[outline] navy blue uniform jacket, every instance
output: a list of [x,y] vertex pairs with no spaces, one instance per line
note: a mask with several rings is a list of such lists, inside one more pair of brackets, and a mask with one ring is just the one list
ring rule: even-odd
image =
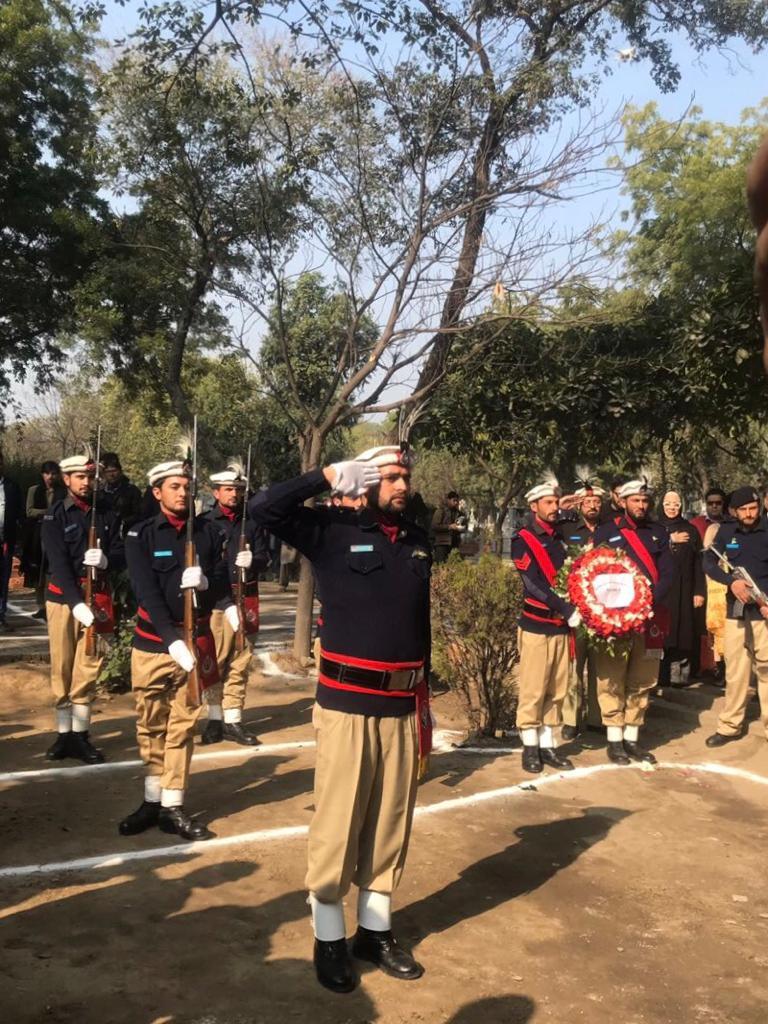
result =
[[[566,634],[568,630],[567,621],[575,610],[573,606],[555,593],[541,569],[533,551],[523,537],[518,533],[512,536],[511,556],[523,582],[524,594],[523,610],[519,622],[520,627],[526,631],[550,636]],[[546,529],[534,518],[532,524],[526,527],[538,540],[545,550],[557,571],[562,567],[566,557],[566,546],[560,534],[560,526],[553,532]]]
[[[69,494],[64,498],[54,503],[43,518],[41,533],[42,545],[48,561],[48,586],[45,600],[73,608],[84,600],[83,592],[80,581],[88,573],[82,561],[87,550],[90,522],[90,513],[83,512]],[[119,570],[125,567],[125,559],[120,520],[107,504],[99,500],[96,505],[96,528],[97,538],[108,560],[108,570]]]
[[[430,554],[427,533],[404,519],[394,544],[384,535],[371,511],[305,506],[302,502],[329,489],[321,470],[315,470],[259,493],[249,502],[249,513],[256,522],[301,552],[312,563],[323,612],[322,647],[330,653],[372,661],[395,663],[423,661],[427,670],[430,652]],[[317,700],[321,706],[346,712],[390,717],[413,712],[416,698],[395,698],[337,690],[318,683]]]
[[[181,638],[180,626],[183,621],[183,593],[180,586],[185,557],[186,526],[178,531],[161,511],[156,515],[135,525],[126,535],[125,548],[130,581],[141,610],[134,639],[134,648],[151,653],[167,652],[171,643]],[[233,604],[226,565],[222,557],[223,542],[221,531],[198,515],[195,519],[193,537],[200,566],[209,583],[208,589],[197,593],[198,616],[206,617],[215,608],[225,608]]]
[[[622,516],[618,522],[608,522],[599,526],[595,536],[595,546],[604,545],[623,550],[651,582],[654,603],[658,604],[668,591],[675,577],[677,568],[670,550],[670,541],[668,531],[658,523],[649,523],[639,526],[626,516]],[[654,585],[649,572],[621,532],[622,528],[632,530],[648,552],[656,566],[659,576],[658,583]]]
[[[717,533],[713,544],[733,565],[745,568],[764,592],[768,593],[768,523],[764,517],[760,517],[754,529],[745,529],[737,522],[732,521],[723,523]],[[728,586],[727,597],[727,617],[733,619],[735,599],[730,589],[730,584],[734,582],[733,577],[722,569],[716,556],[706,548],[703,554],[704,570],[709,577]],[[743,618],[752,620],[761,618],[758,604],[750,603],[744,606]]]
[[[223,556],[227,564],[230,583],[237,583],[238,573],[235,562],[239,549],[242,521],[242,514],[238,513],[232,520],[221,511],[221,507],[217,505],[204,513],[201,517],[209,522],[220,531],[223,541]],[[270,559],[267,533],[248,516],[246,520],[245,529],[245,537],[253,556],[252,564],[246,575],[247,584],[258,584],[258,574],[268,566]],[[256,587],[249,587],[248,592],[256,592]]]

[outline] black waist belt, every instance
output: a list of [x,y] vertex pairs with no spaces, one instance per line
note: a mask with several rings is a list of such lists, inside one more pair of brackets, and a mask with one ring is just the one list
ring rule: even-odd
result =
[[537,618],[555,622],[562,625],[565,621],[561,615],[551,609],[540,607],[539,604],[531,604],[528,600],[524,600],[523,608],[523,612]]
[[334,681],[364,688],[383,691],[394,690],[410,690],[419,684],[423,677],[423,668],[393,671],[368,669],[344,664],[329,660],[321,655],[319,670],[320,675],[325,676]]

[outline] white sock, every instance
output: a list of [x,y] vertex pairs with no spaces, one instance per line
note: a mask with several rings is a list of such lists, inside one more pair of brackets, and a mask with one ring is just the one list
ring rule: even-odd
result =
[[86,704],[73,704],[71,709],[72,719],[72,730],[75,732],[84,732],[88,731],[90,722],[90,705]]
[[621,742],[623,738],[623,726],[607,726],[607,742]]
[[628,725],[624,727],[623,736],[624,739],[630,742],[637,742],[639,735],[639,726],[635,725]]
[[147,775],[144,780],[144,797],[145,801],[155,803],[160,802],[162,790],[161,783],[161,779],[159,775]]
[[208,704],[207,709],[208,721],[222,721],[222,708],[220,704]]
[[331,903],[319,901],[312,892],[309,897],[312,914],[313,928],[315,938],[321,941],[335,941],[345,938],[346,934],[342,901]]
[[162,788],[161,793],[161,803],[164,808],[171,808],[183,806],[184,796],[184,790],[178,789],[172,789]]
[[67,733],[71,731],[72,725],[72,713],[71,706],[64,708],[56,708],[56,720],[58,733]]
[[553,728],[550,726],[541,726],[538,731],[538,741],[540,746],[543,747],[553,749],[556,747],[556,741]]
[[522,741],[525,746],[538,746],[539,738],[539,730],[536,726],[532,728],[525,728],[520,731],[520,736]]
[[242,716],[242,711],[238,708],[229,708],[223,710],[224,722],[226,724],[236,724],[241,722]]
[[358,902],[358,924],[364,928],[374,931],[389,931],[391,927],[391,895],[360,888]]

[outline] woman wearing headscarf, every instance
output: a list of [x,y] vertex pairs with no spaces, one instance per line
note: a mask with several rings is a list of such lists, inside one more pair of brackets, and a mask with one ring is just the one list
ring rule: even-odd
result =
[[[670,685],[673,662],[689,663],[698,650],[700,642],[699,609],[703,608],[706,594],[706,584],[701,559],[702,541],[696,528],[681,515],[682,503],[678,492],[670,491],[664,495],[659,523],[666,528],[670,536],[670,548],[678,570],[675,581],[663,601],[670,613],[670,630],[665,642],[665,650],[659,673],[659,686]],[[684,683],[684,666],[680,665],[680,682]]]

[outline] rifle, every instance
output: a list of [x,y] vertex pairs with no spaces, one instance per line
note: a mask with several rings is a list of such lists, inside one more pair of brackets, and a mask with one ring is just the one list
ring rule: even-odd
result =
[[[247,570],[238,567],[237,578],[234,589],[235,600],[239,615],[239,624],[235,642],[236,652],[241,653],[246,649],[247,641],[245,616],[246,612],[245,605],[245,599],[247,591]],[[246,471],[246,478],[238,552],[249,549],[246,540],[246,528],[247,506],[249,494],[251,465],[251,445],[249,445],[247,454]]]
[[[748,586],[752,600],[759,606],[768,605],[768,597],[757,584],[749,572],[743,566],[734,566],[729,560],[725,554],[720,553],[713,543],[706,549],[712,552],[727,572],[731,574],[735,580],[741,580]],[[743,615],[744,603],[736,599],[734,603],[734,614],[738,619]]]
[[[187,700],[190,705],[197,707],[201,705],[201,693],[197,655],[196,632],[196,610],[197,604],[196,593],[193,588],[186,588],[184,594],[183,639],[188,649],[195,658],[195,667],[187,674]],[[187,453],[187,460],[191,467],[191,477],[189,483],[185,551],[185,568],[193,567],[198,563],[194,540],[195,502],[197,490],[197,415],[193,420],[192,444]]]
[[[97,569],[89,565],[86,577],[84,591],[85,602],[94,614],[94,623],[86,629],[85,642],[85,654],[89,657],[95,657],[97,650],[97,639],[95,627],[95,621],[96,611],[93,598],[94,588],[97,578]],[[100,547],[100,542],[97,537],[96,516],[96,506],[100,477],[101,426],[99,424],[97,432],[95,472],[93,487],[89,529],[88,534],[88,548]]]

